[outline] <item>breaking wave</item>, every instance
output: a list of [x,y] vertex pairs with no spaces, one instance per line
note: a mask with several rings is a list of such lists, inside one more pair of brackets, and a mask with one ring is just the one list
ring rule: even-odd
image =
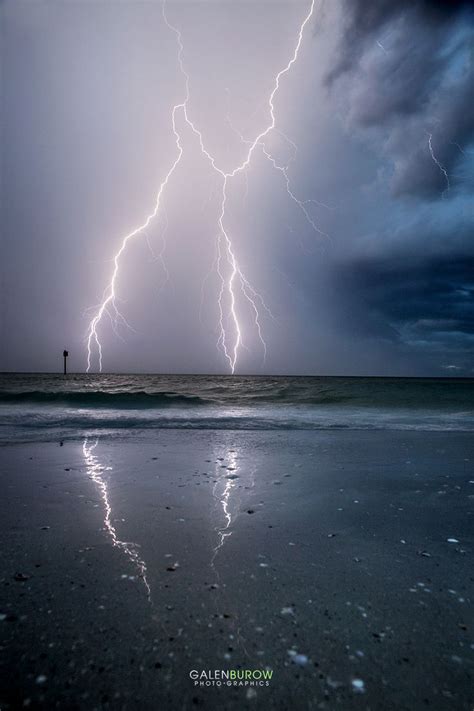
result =
[[69,376],[19,374],[0,376],[0,439],[5,442],[18,437],[45,438],[48,431],[74,436],[74,430],[116,431],[123,434],[128,430],[177,429],[200,430],[359,430],[364,429],[383,430],[474,431],[474,381],[466,379],[330,378],[316,377],[187,376],[123,375]]
[[210,403],[204,399],[196,395],[173,392],[160,392],[148,393],[144,391],[130,392],[110,392],[98,390],[77,392],[72,391],[56,392],[34,391],[10,392],[0,393],[0,404],[12,404],[62,405],[77,408],[102,408],[125,409],[159,408],[169,406],[182,406],[191,405],[196,406]]

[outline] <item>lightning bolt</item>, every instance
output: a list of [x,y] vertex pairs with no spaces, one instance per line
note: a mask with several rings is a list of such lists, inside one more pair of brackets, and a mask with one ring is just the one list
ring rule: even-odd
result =
[[[309,213],[306,206],[311,203],[330,210],[334,208],[313,199],[301,200],[295,195],[290,186],[290,178],[288,174],[288,170],[291,162],[295,160],[298,147],[288,136],[278,129],[274,129],[292,148],[293,154],[286,165],[280,165],[268,149],[264,141],[260,142],[260,146],[264,155],[270,162],[276,171],[280,172],[284,178],[288,195],[301,211],[313,231],[326,238],[330,237],[318,227]],[[253,143],[246,139],[231,122],[229,117],[227,117],[228,124],[244,144],[250,145]]]
[[428,143],[430,154],[432,159],[439,169],[444,176],[446,181],[446,187],[442,194],[443,199],[445,195],[450,189],[450,181],[449,176],[446,169],[442,163],[438,160],[434,153],[432,145],[432,135],[430,132],[428,135]]
[[[183,149],[176,122],[177,113],[181,112],[186,123],[198,140],[201,152],[221,180],[220,207],[218,219],[218,234],[216,240],[216,251],[215,268],[219,282],[218,296],[219,334],[217,345],[221,348],[233,375],[235,371],[240,347],[243,346],[242,329],[239,318],[239,295],[246,300],[253,313],[254,322],[265,359],[267,346],[263,336],[259,306],[273,317],[262,296],[252,285],[241,268],[232,239],[225,225],[228,182],[247,169],[257,148],[262,146],[265,151],[265,139],[276,127],[276,121],[274,100],[280,88],[280,82],[297,60],[302,42],[304,31],[314,12],[315,0],[311,0],[310,7],[300,26],[295,47],[289,61],[276,75],[268,101],[269,121],[253,140],[247,142],[247,152],[242,161],[231,170],[226,170],[219,166],[215,158],[206,147],[202,133],[189,116],[188,107],[190,96],[190,78],[185,68],[183,59],[184,47],[180,30],[168,21],[164,0],[162,7],[163,19],[169,29],[175,34],[178,48],[177,60],[185,85],[185,99],[172,107],[171,121],[177,152],[176,156],[158,189],[153,210],[142,223],[123,237],[114,259],[114,269],[101,303],[89,325],[87,336],[87,372],[91,370],[94,346],[97,352],[99,370],[102,371],[103,353],[98,330],[105,315],[112,319],[114,313],[116,323],[122,319],[117,306],[117,282],[121,261],[128,244],[144,232],[160,211],[163,194],[182,158]],[[316,231],[320,232],[305,207],[305,203],[297,199],[290,190],[286,167],[278,165],[269,152],[265,153],[273,163],[274,167],[284,174],[288,193],[298,205]],[[231,327],[230,333],[227,326],[230,321]],[[224,307],[228,302],[227,313]]]
[[116,303],[116,286],[121,260],[129,242],[146,230],[159,211],[163,192],[180,161],[183,154],[183,149],[180,140],[180,136],[176,128],[176,114],[179,108],[183,107],[184,103],[174,105],[172,112],[172,127],[178,152],[178,154],[167,173],[158,190],[153,211],[147,217],[143,223],[124,236],[119,249],[114,258],[114,267],[111,279],[105,293],[104,298],[97,312],[90,323],[87,338],[87,368],[85,372],[89,372],[91,367],[92,345],[95,341],[98,350],[99,370],[102,371],[102,347],[98,335],[98,327],[104,315],[110,315],[110,308],[119,313]]

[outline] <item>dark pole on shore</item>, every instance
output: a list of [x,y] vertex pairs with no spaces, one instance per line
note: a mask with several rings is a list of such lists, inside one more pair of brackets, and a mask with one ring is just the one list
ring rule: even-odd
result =
[[68,374],[67,373],[67,358],[69,354],[67,350],[65,350],[63,351],[64,367],[64,375]]

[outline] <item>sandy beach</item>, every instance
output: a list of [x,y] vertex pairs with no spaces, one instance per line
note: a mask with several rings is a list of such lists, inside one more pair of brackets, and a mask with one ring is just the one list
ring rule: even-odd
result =
[[[473,441],[469,433],[383,432],[256,432],[162,430],[134,435],[6,445],[0,449],[3,492],[1,517],[2,591],[1,613],[3,686],[1,708],[88,709],[250,709],[262,704],[268,709],[471,709],[473,700],[472,565]],[[196,685],[189,673],[272,669],[269,685]]]

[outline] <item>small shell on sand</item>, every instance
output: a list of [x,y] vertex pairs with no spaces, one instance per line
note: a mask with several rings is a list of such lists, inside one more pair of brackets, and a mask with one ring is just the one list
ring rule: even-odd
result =
[[293,649],[289,649],[287,654],[291,657],[291,661],[295,664],[296,664],[300,666],[305,666],[309,661],[309,659],[307,655],[298,653]]
[[365,691],[365,684],[363,680],[357,678],[352,680],[352,687],[355,692],[360,693],[364,693]]

